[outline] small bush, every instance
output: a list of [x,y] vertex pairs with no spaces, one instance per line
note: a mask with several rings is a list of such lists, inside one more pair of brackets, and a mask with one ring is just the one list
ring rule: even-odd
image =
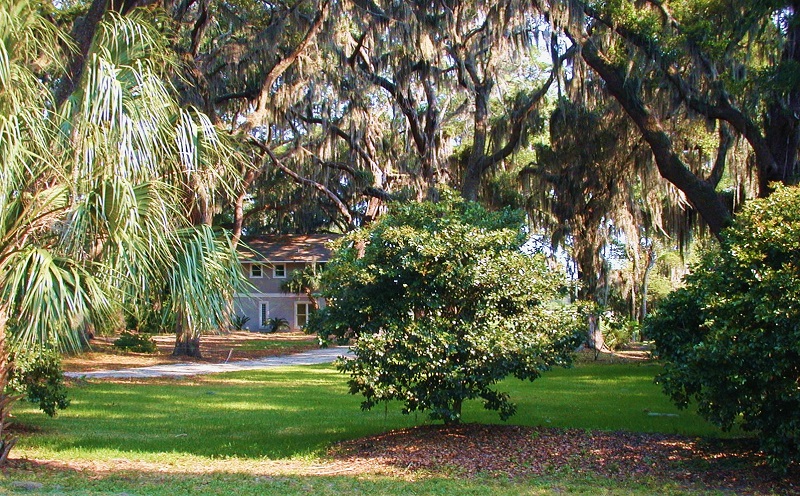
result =
[[245,330],[245,325],[251,320],[249,316],[243,315],[236,315],[231,318],[231,328],[236,331],[241,331]]
[[309,324],[323,340],[357,338],[352,348],[355,358],[339,361],[336,368],[350,375],[350,393],[363,395],[362,409],[366,410],[390,400],[403,401],[403,412],[428,411],[432,419],[452,423],[460,422],[463,402],[481,398],[486,409],[496,411],[504,421],[517,411],[501,383],[508,376],[532,381],[554,366],[569,366],[573,352],[582,338],[582,326],[577,307],[563,304],[567,282],[561,273],[550,269],[542,255],[528,256],[519,249],[525,240],[522,214],[509,210],[491,212],[474,202],[466,202],[450,190],[442,190],[440,203],[394,204],[391,212],[372,224],[341,239],[323,275],[322,291],[329,303]]
[[640,327],[639,323],[634,320],[623,317],[618,319],[612,316],[603,318],[602,326],[602,330],[605,344],[612,350],[619,350],[629,344],[634,338],[638,336]]
[[40,409],[50,416],[55,416],[58,409],[65,409],[69,404],[66,388],[63,381],[63,373],[58,352],[53,349],[38,347],[27,350],[13,350],[9,355],[11,366],[9,377],[9,381],[6,392],[15,395],[24,395],[28,401],[39,404]]
[[267,333],[273,333],[278,332],[284,330],[289,330],[290,326],[289,322],[284,318],[272,318],[268,320],[267,327]]
[[139,315],[127,314],[125,318],[125,330],[142,334],[155,335],[165,333],[170,333],[174,331],[176,326],[175,315],[173,312],[163,310],[163,303],[156,301],[151,301],[139,308]]
[[118,339],[113,342],[113,346],[121,350],[142,353],[153,353],[157,351],[157,347],[155,342],[149,334],[132,332],[128,331],[123,331]]

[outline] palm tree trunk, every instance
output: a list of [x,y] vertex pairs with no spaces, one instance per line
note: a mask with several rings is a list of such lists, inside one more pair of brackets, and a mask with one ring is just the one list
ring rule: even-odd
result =
[[0,308],[0,467],[6,463],[10,451],[16,443],[16,438],[9,435],[6,430],[9,424],[8,420],[11,408],[19,397],[14,395],[9,395],[6,391],[10,378],[9,376],[11,367],[6,340],[6,329],[8,317],[8,312],[4,306]]
[[176,341],[172,356],[184,356],[196,358],[202,358],[200,347],[200,335],[191,331],[184,318],[183,312],[178,312],[176,319]]
[[317,299],[311,291],[307,291],[306,294],[312,309],[315,312],[319,310],[319,303]]

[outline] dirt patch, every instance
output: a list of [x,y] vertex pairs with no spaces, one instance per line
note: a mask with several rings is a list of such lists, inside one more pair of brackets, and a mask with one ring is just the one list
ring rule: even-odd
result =
[[423,426],[341,443],[332,449],[331,454],[338,463],[392,473],[447,473],[463,477],[486,475],[516,479],[569,473],[595,476],[613,480],[628,481],[652,479],[676,482],[685,487],[731,491],[740,494],[799,494],[800,467],[794,465],[785,476],[778,476],[766,466],[763,455],[756,449],[753,440],[721,440],[707,441],[679,436],[618,432],[608,432],[499,425],[468,424],[457,426]]
[[653,343],[648,342],[646,343],[631,343],[618,350],[606,350],[596,353],[595,350],[584,347],[577,351],[575,355],[575,361],[578,363],[639,363],[654,360],[653,353]]
[[202,359],[195,359],[183,356],[177,357],[172,356],[175,340],[174,334],[169,334],[153,336],[159,350],[153,354],[123,352],[113,346],[113,342],[119,336],[102,336],[91,339],[89,351],[64,357],[62,362],[63,370],[73,372],[85,372],[99,370],[108,370],[185,362],[216,363],[254,359],[297,353],[318,348],[316,337],[299,332],[285,332],[269,334],[236,331],[227,333],[201,336],[201,349]]

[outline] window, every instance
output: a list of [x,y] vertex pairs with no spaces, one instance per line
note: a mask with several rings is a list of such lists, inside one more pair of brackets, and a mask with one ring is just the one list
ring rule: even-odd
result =
[[269,302],[261,302],[259,306],[260,306],[259,318],[260,322],[260,327],[265,328],[263,327],[268,327],[269,319]]
[[273,274],[274,278],[285,278],[286,276],[286,268],[285,264],[275,264],[274,267]]
[[307,325],[309,316],[312,310],[310,303],[301,303],[297,302],[296,305],[296,317],[295,321],[298,328],[303,328]]
[[262,278],[263,276],[263,270],[261,265],[259,264],[251,264],[250,267],[250,277],[253,278]]

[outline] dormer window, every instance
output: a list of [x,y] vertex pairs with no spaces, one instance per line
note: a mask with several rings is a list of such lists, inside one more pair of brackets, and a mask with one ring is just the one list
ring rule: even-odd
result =
[[273,273],[273,277],[276,278],[286,278],[286,268],[285,264],[275,264],[274,266]]
[[250,277],[253,278],[262,278],[263,276],[263,270],[262,265],[258,264],[251,264],[250,269]]

